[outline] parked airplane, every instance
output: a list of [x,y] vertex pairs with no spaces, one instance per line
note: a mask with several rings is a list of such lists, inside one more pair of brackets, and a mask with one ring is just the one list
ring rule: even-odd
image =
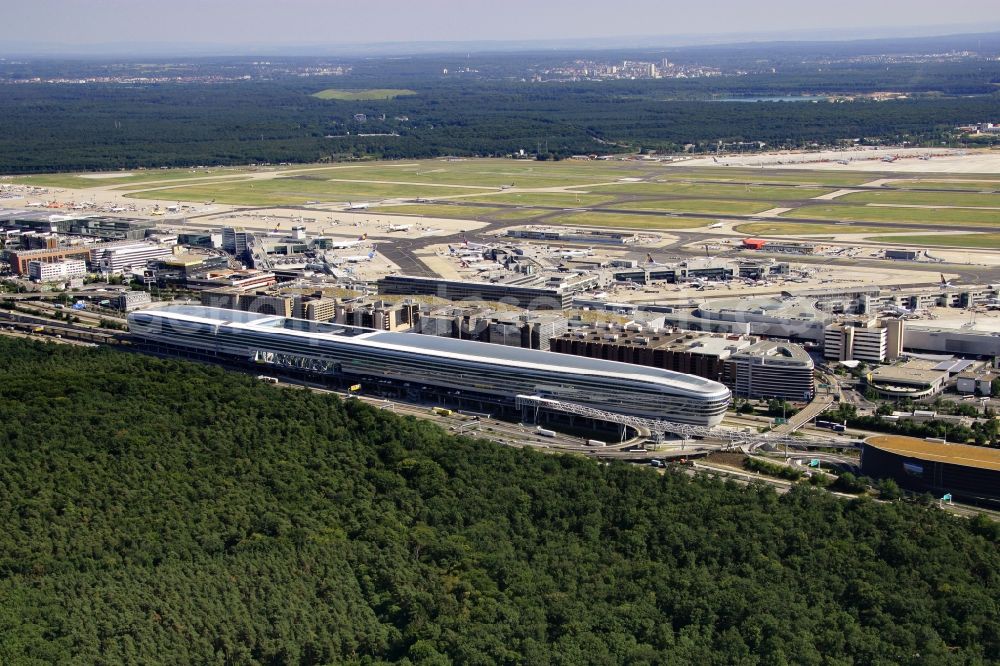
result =
[[663,263],[655,261],[650,253],[647,253],[647,266],[667,266],[668,264]]
[[387,227],[389,232],[404,232],[409,230],[413,225],[411,224],[391,224]]
[[703,278],[694,278],[689,281],[689,284],[699,290],[710,289],[714,289],[724,284],[723,282],[701,279]]
[[942,272],[940,275],[940,287],[945,288],[952,288],[956,286],[953,283],[945,278]]
[[898,316],[903,317],[914,314],[912,309],[896,305],[889,305],[882,309],[883,314]]
[[[767,286],[769,283],[765,280],[758,280],[750,278],[741,278],[742,282],[747,286],[756,287],[763,286]],[[805,281],[800,279],[799,281]]]
[[366,255],[357,255],[342,257],[340,259],[347,262],[352,263],[356,263],[370,261],[374,259],[376,255],[376,247],[373,246],[372,250]]
[[346,241],[336,242],[330,245],[330,249],[346,249],[357,246],[367,240],[367,234],[362,234],[364,235],[359,236],[357,240],[351,241]]
[[469,243],[468,239],[464,239],[463,242],[464,247],[471,250],[479,250],[488,249],[488,246],[486,244],[474,243]]
[[586,250],[558,250],[558,256],[563,259],[570,259],[578,257],[582,257],[591,256],[593,253],[592,247]]
[[475,250],[462,247],[456,247],[449,245],[448,247],[450,255],[461,257],[481,257],[483,253],[481,250]]

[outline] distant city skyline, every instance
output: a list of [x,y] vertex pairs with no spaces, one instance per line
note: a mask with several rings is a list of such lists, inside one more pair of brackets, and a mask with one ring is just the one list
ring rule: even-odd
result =
[[0,28],[0,51],[9,53],[148,52],[156,51],[261,53],[280,46],[296,47],[296,51],[338,51],[353,44],[458,43],[539,42],[591,41],[600,44],[641,36],[646,44],[659,37],[665,47],[696,43],[699,35],[710,41],[824,39],[921,36],[965,32],[985,32],[1000,29],[1000,4],[992,0],[953,0],[943,16],[941,3],[928,0],[888,0],[878,3],[859,0],[843,0],[834,6],[788,0],[692,2],[633,0],[609,3],[586,0],[509,0],[499,3],[471,0],[461,3],[450,0],[348,2],[325,0],[176,0],[166,5],[148,0],[32,0],[21,0],[6,8]]

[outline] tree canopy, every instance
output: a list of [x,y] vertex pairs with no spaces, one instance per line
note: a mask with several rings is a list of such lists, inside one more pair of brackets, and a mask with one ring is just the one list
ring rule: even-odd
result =
[[805,487],[779,497],[772,489],[567,456],[553,456],[450,435],[433,424],[310,391],[278,388],[211,366],[155,359],[108,349],[87,349],[0,338],[0,516],[0,663],[533,664],[977,664],[1000,660],[1000,558],[997,531],[991,521],[958,519],[924,506],[842,500]]
[[[9,84],[0,88],[0,173],[103,170],[127,168],[368,159],[406,159],[452,155],[501,156],[519,151],[560,158],[576,154],[627,152],[638,150],[716,152],[722,143],[763,142],[769,148],[800,148],[855,139],[934,146],[953,142],[955,125],[993,117],[999,99],[986,93],[973,97],[932,97],[882,102],[823,103],[765,102],[746,104],[677,98],[676,81],[585,82],[547,85],[500,81],[471,81],[460,85],[423,78],[414,81],[385,78],[371,81],[370,85],[414,87],[418,94],[386,100],[320,100],[310,94],[332,82],[286,80],[220,83],[211,85],[168,84],[125,86],[110,84]],[[724,90],[730,95],[781,94],[785,87],[735,79]],[[798,81],[790,87],[799,92],[815,90]],[[358,113],[367,115],[364,123],[354,120]]]

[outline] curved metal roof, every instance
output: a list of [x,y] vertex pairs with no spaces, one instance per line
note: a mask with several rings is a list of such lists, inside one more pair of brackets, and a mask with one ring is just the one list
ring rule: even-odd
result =
[[[458,361],[486,362],[515,369],[520,367],[555,372],[625,378],[653,383],[709,399],[729,397],[729,389],[720,383],[696,376],[663,369],[614,361],[588,358],[552,352],[411,333],[388,332],[357,327],[286,318],[279,316],[200,306],[178,305],[133,313],[182,321],[230,325],[235,328],[265,331],[277,335],[336,341],[360,346],[449,358]],[[295,321],[294,328],[285,327]]]
[[985,447],[954,443],[933,442],[913,437],[892,435],[876,435],[865,439],[865,445],[902,456],[910,457],[921,460],[1000,471],[1000,450]]

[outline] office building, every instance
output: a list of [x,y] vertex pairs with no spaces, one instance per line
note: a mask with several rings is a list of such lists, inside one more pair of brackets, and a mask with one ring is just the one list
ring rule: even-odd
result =
[[826,325],[823,336],[824,348],[824,357],[831,360],[857,360],[875,363],[896,360],[901,356],[904,343],[905,321],[901,319],[887,319],[863,318],[834,322]]
[[217,248],[221,248],[222,244],[222,233],[214,233],[207,231],[199,232],[183,232],[178,234],[178,243],[191,247]]
[[28,274],[30,279],[39,282],[64,282],[72,279],[85,277],[87,273],[86,263],[82,260],[68,259],[63,261],[53,262],[46,262],[38,260],[32,260],[28,262]]
[[222,233],[222,249],[238,256],[242,255],[247,252],[248,247],[252,239],[252,233],[244,230],[231,227],[224,227]]
[[659,368],[695,375],[716,381],[721,381],[724,361],[733,354],[750,346],[753,342],[752,338],[736,335],[715,335],[686,331],[651,329],[645,328],[638,324],[617,325],[613,324],[605,324],[593,327],[576,328],[550,340],[550,349],[555,352],[590,358],[595,358]]
[[56,249],[62,244],[59,235],[54,233],[40,233],[31,231],[27,231],[20,234],[20,248],[25,250],[40,249]]
[[651,329],[633,323],[622,326],[611,324],[573,329],[550,341],[551,351],[667,369],[696,375],[726,384],[736,396],[754,399],[775,397],[799,401],[811,398],[815,390],[813,375],[814,364],[808,353],[800,346],[792,343],[765,341],[742,335],[716,335],[687,331]]
[[92,236],[107,240],[141,240],[155,229],[155,222],[150,220],[129,219],[108,217],[88,217],[70,220],[67,227],[63,223],[57,222],[57,230],[61,233]]
[[152,262],[147,266],[158,284],[163,285],[172,283],[185,285],[189,277],[195,277],[214,269],[229,269],[229,260],[226,256],[210,255],[202,255],[186,253],[180,253]]
[[296,318],[313,321],[332,321],[336,313],[336,300],[317,295],[283,294],[262,290],[244,290],[228,287],[201,291],[201,304],[208,307],[237,310],[262,314]]
[[572,287],[565,283],[523,278],[519,281],[503,282],[479,282],[426,277],[391,275],[380,279],[377,284],[381,295],[427,295],[449,300],[500,302],[523,309],[536,310],[566,309],[572,306],[572,292],[590,288],[595,285],[590,282],[573,283]]
[[13,211],[6,214],[0,214],[0,221],[26,231],[97,237],[103,240],[141,240],[156,226],[154,221],[143,219],[133,219],[87,215],[76,217],[69,215],[51,216],[49,212],[35,211]]
[[149,293],[144,291],[127,291],[120,294],[116,300],[116,307],[125,312],[129,312],[145,306],[151,304],[151,297]]
[[201,304],[208,307],[235,310],[287,317],[292,317],[294,304],[294,297],[271,294],[265,291],[245,290],[229,287],[208,289],[200,292]]
[[172,252],[170,247],[145,242],[133,243],[127,241],[119,243],[105,243],[92,247],[90,251],[90,266],[94,272],[109,274],[119,274],[132,269],[136,269],[144,267],[151,261],[171,256]]
[[28,264],[32,261],[39,261],[44,263],[59,262],[69,259],[79,259],[87,261],[91,254],[89,246],[69,246],[49,249],[19,250],[10,250],[6,252],[12,271],[16,274],[24,275],[28,273]]
[[723,381],[731,390],[734,396],[751,399],[774,398],[796,401],[810,400],[815,393],[814,362],[804,348],[796,344],[766,340],[758,342],[731,355],[723,364]]
[[293,316],[305,320],[326,322],[334,319],[336,312],[336,299],[321,297],[302,297],[296,300],[293,310]]
[[187,287],[194,290],[210,289],[227,287],[242,290],[262,289],[276,284],[277,280],[275,273],[253,269],[240,270],[225,268],[201,271],[187,276],[186,281]]
[[356,299],[336,303],[334,308],[335,314],[333,319],[334,323],[386,331],[403,331],[411,329],[419,319],[419,304],[411,300],[407,300],[400,303],[393,303],[382,300],[369,301]]
[[516,314],[495,312],[487,308],[458,308],[447,307],[421,313],[413,330],[418,333],[533,349],[550,350],[550,339],[567,331],[568,321],[560,314],[544,314],[530,313]]
[[437,337],[383,331],[196,306],[172,306],[132,313],[129,317],[130,332],[137,344],[160,351],[239,363],[254,362],[258,368],[270,366],[327,377],[336,381],[392,387],[415,397],[431,395],[470,399],[513,409],[518,396],[531,396],[563,401],[618,414],[710,426],[720,424],[730,400],[730,391],[720,383],[671,371],[534,350]]

